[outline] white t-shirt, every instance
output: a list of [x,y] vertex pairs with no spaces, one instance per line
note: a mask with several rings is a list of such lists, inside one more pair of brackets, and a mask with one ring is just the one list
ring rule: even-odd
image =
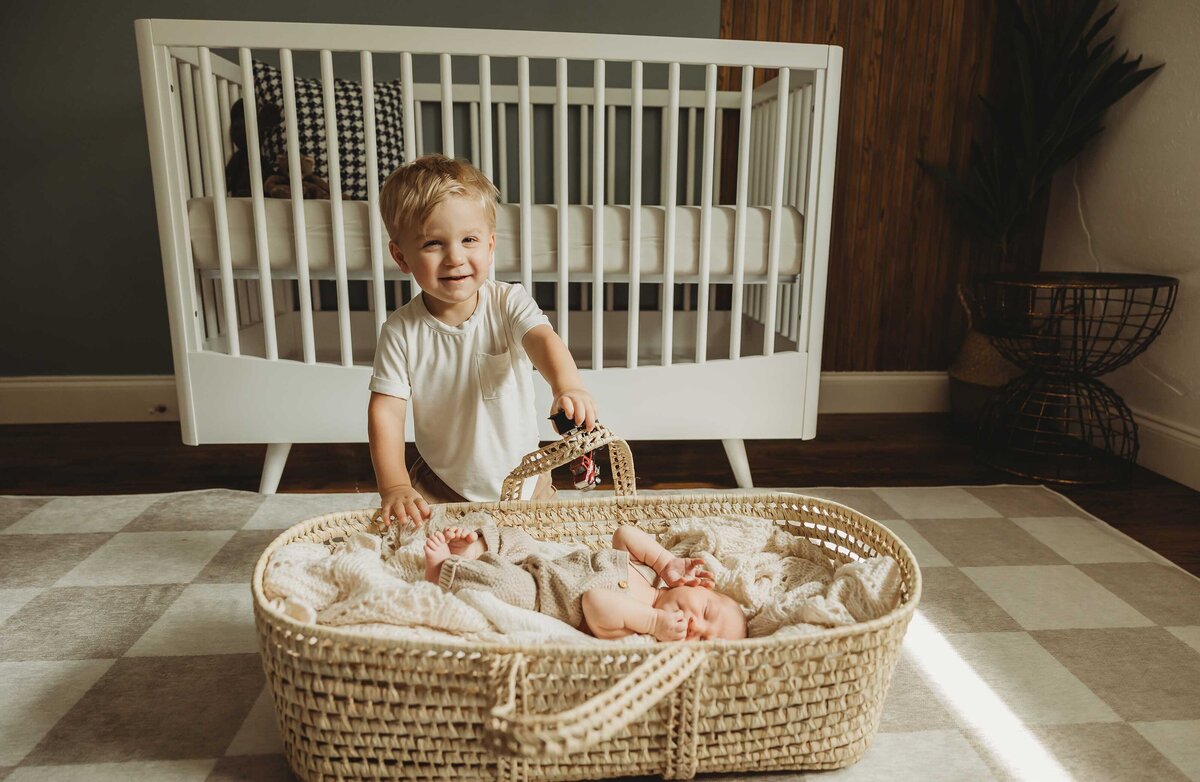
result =
[[[526,454],[538,449],[539,439],[535,407],[531,361],[522,346],[522,339],[532,327],[550,323],[524,287],[488,279],[480,289],[476,311],[458,327],[448,326],[429,313],[420,295],[393,313],[383,325],[377,346],[370,391],[407,399],[414,422],[416,445],[427,464],[448,486],[470,501],[497,501],[504,480]],[[526,493],[532,488],[533,481],[527,481]]]

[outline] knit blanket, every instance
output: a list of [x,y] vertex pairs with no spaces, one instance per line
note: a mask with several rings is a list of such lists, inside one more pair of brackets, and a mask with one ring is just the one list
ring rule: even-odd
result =
[[[554,618],[507,604],[486,591],[466,590],[451,594],[424,580],[424,530],[384,537],[364,532],[355,533],[339,544],[291,543],[273,553],[264,571],[264,592],[276,608],[302,622],[333,626],[378,637],[438,641],[453,639],[483,642],[608,644]],[[747,615],[750,635],[803,634],[881,617],[899,605],[901,580],[896,561],[886,556],[836,566],[820,546],[755,517],[724,516],[670,520],[668,531],[659,537],[663,546],[679,556],[702,558],[715,579],[717,589],[739,601]],[[487,512],[477,512],[454,522],[453,526],[476,528],[495,523]],[[552,558],[579,546],[542,541],[538,553]],[[433,531],[450,526],[437,506],[425,529]],[[622,639],[652,643],[650,635]]]

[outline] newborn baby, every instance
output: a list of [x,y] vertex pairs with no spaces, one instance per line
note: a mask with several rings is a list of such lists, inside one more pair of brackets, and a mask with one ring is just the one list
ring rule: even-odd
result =
[[485,527],[475,532],[453,527],[430,535],[425,543],[426,579],[451,592],[469,588],[486,589],[512,605],[551,615],[597,638],[618,639],[635,633],[651,635],[659,641],[735,639],[746,638],[746,619],[737,601],[713,590],[713,578],[700,559],[675,557],[646,532],[632,526],[622,526],[613,534],[611,550],[577,550],[551,559],[534,552],[534,539],[518,528]]

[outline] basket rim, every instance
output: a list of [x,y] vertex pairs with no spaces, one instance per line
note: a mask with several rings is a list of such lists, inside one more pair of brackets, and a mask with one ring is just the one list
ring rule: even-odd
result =
[[[912,587],[895,609],[875,619],[798,635],[779,637],[777,633],[753,638],[688,642],[688,647],[699,647],[711,653],[751,651],[780,647],[812,646],[886,630],[899,622],[906,625],[920,601],[923,585],[921,568],[910,548],[890,529],[861,512],[833,500],[790,492],[727,493],[621,496],[576,499],[449,503],[444,507],[458,511],[530,511],[552,507],[609,507],[626,509],[652,505],[668,500],[673,504],[709,504],[725,502],[758,503],[794,503],[799,499],[810,505],[827,506],[851,513],[895,544],[899,555],[906,559],[913,577]],[[533,647],[540,653],[570,653],[576,655],[623,656],[654,654],[678,642],[611,642],[603,644],[575,644],[567,642],[528,644],[453,638],[438,640],[385,638],[358,630],[300,622],[274,608],[263,592],[263,578],[267,562],[274,551],[319,526],[340,522],[356,522],[368,531],[375,507],[324,514],[296,523],[274,538],[256,562],[251,584],[256,618],[269,621],[313,646],[343,644],[365,651],[386,654],[452,654],[470,652],[493,654],[528,653]]]

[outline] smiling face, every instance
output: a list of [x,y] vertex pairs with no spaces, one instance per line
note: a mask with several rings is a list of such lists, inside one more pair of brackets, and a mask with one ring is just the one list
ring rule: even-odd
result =
[[487,278],[496,239],[480,199],[461,196],[450,196],[436,206],[423,226],[404,235],[401,242],[389,242],[389,250],[402,271],[412,274],[423,292],[424,302],[430,313],[442,320],[466,320],[475,309],[477,292]]
[[682,610],[688,622],[687,640],[744,639],[747,634],[745,617],[737,602],[727,596],[703,587],[680,586],[664,590],[655,603],[655,607],[666,610]]

